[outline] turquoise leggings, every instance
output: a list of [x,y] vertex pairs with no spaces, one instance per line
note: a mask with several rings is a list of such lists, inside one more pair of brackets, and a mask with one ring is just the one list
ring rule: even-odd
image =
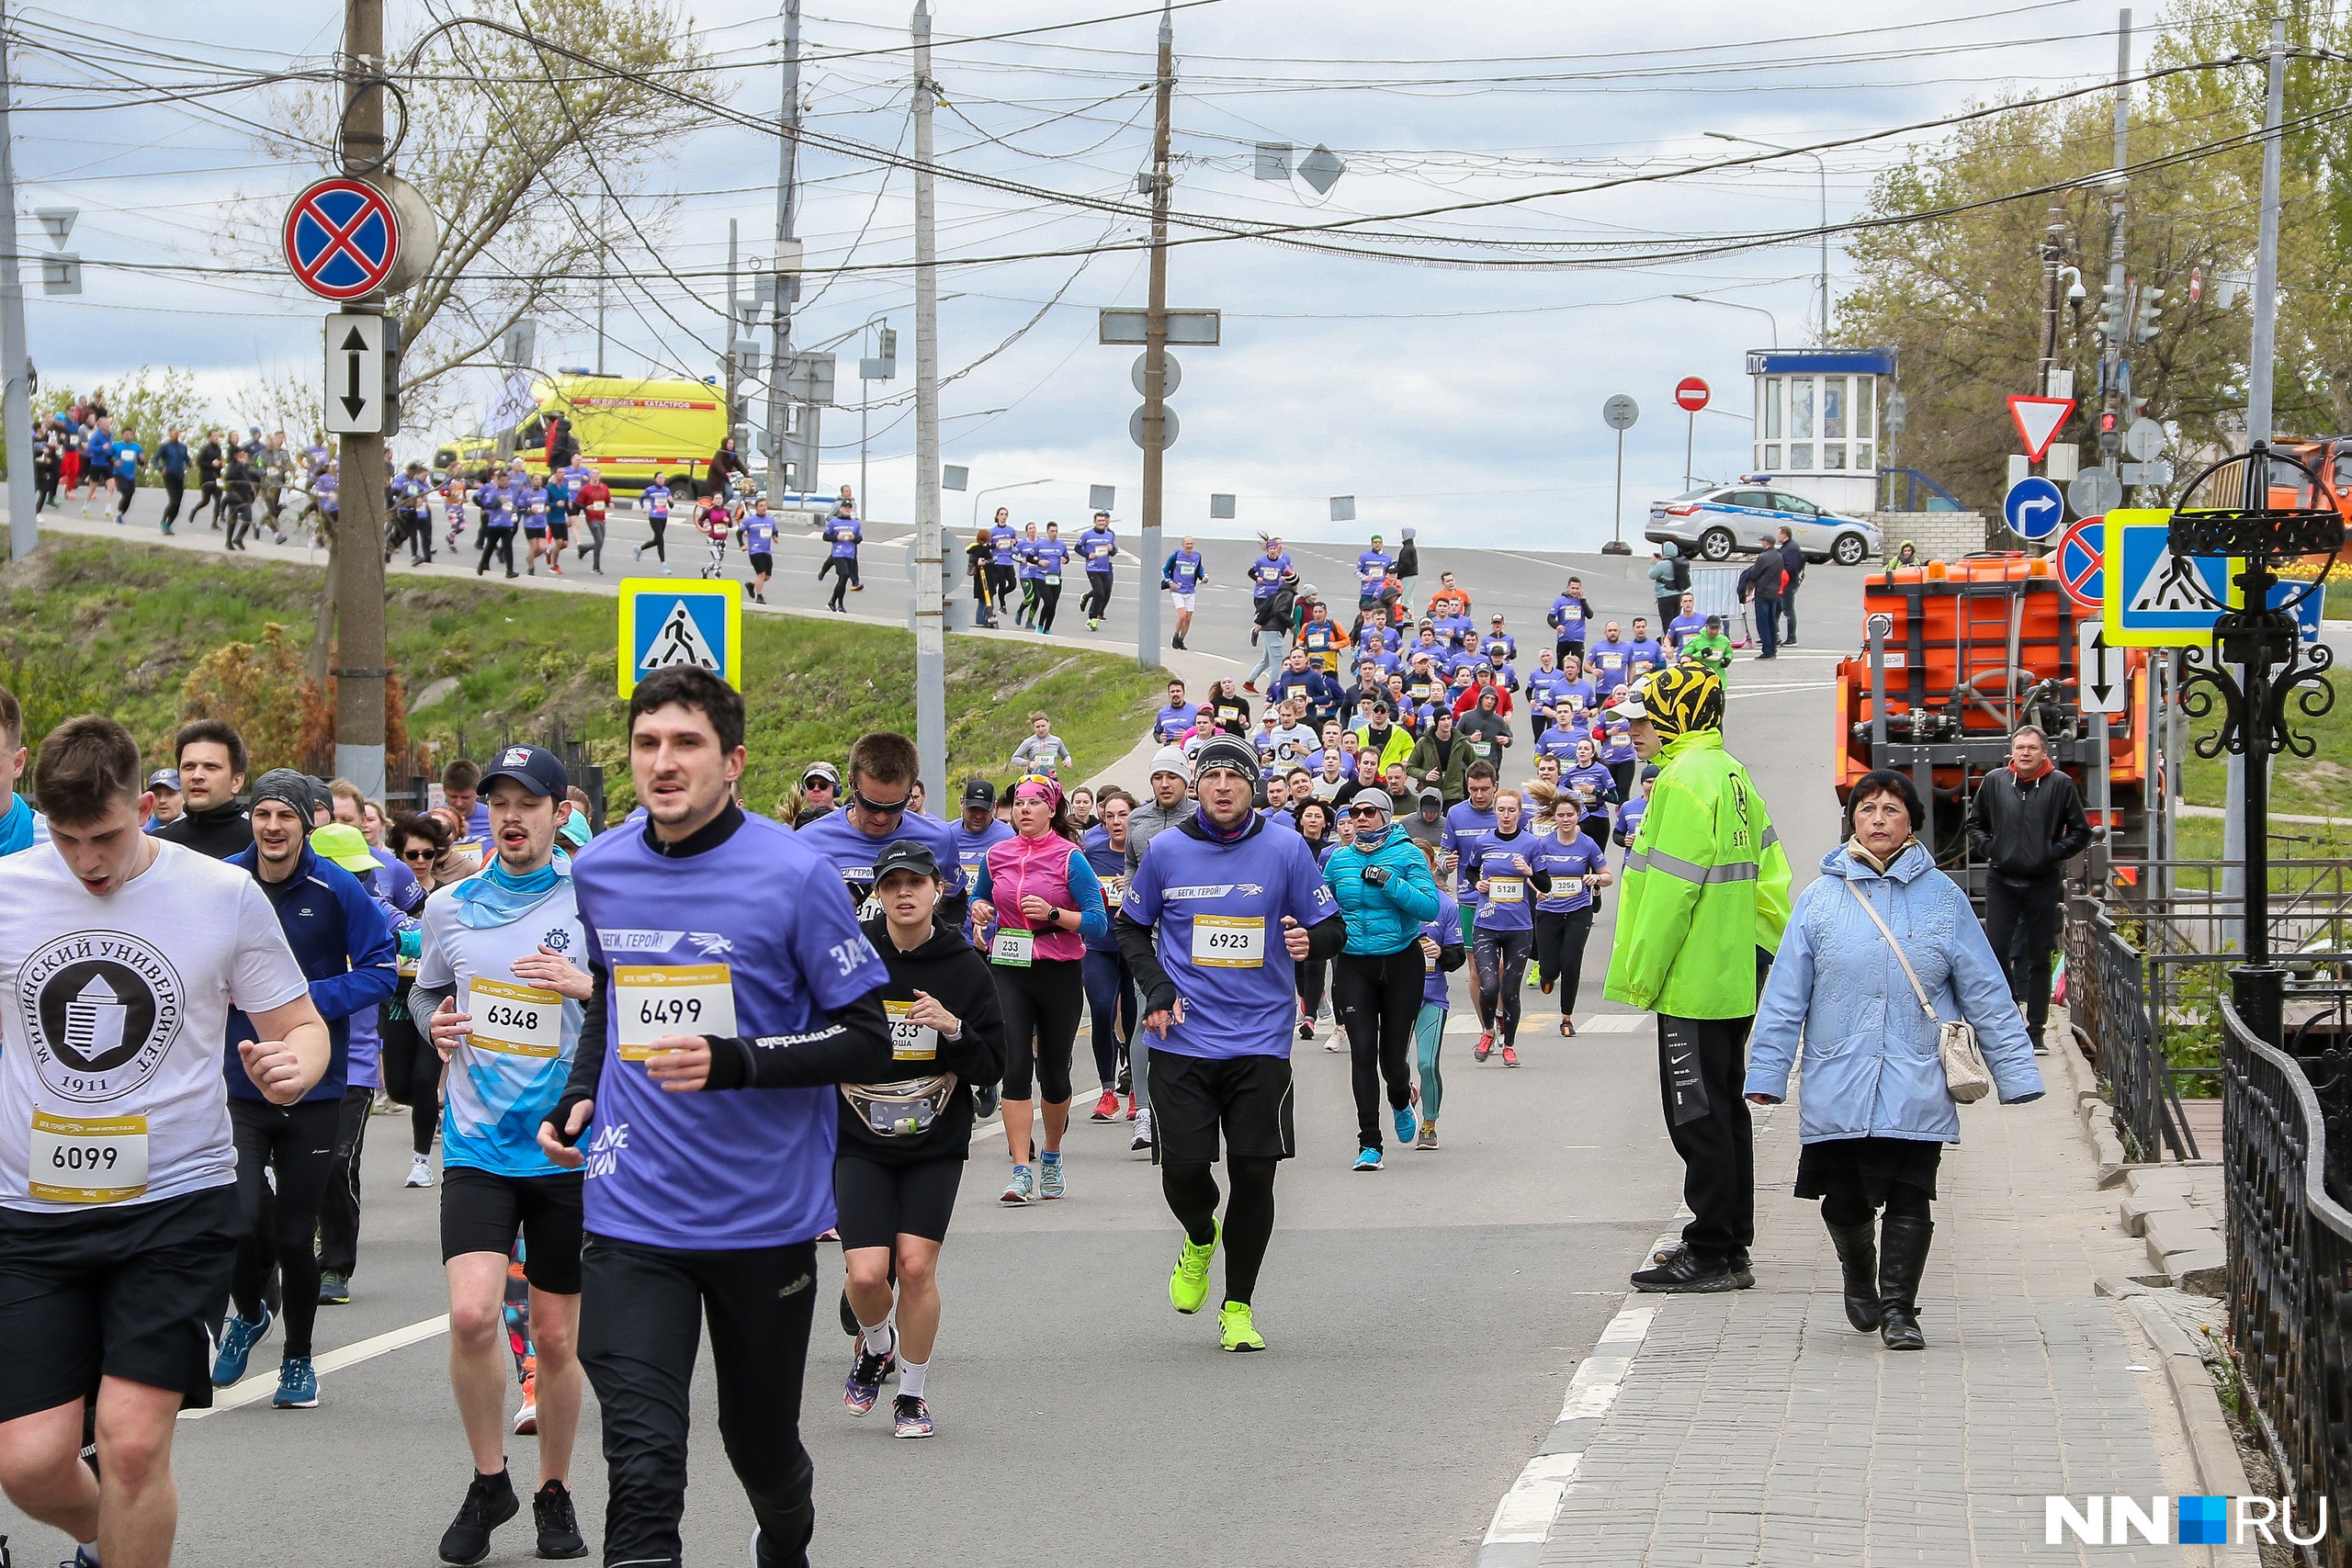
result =
[[1444,1007],[1424,1002],[1418,1014],[1415,1026],[1417,1065],[1419,1080],[1419,1109],[1422,1119],[1434,1122],[1438,1117],[1442,1095],[1440,1055],[1448,1012]]

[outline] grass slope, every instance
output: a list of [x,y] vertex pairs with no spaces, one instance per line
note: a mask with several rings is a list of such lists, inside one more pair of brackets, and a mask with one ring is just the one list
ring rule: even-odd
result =
[[[198,559],[160,547],[50,535],[33,558],[0,569],[0,664],[23,667],[125,721],[152,758],[161,758],[179,716],[179,687],[199,658],[227,642],[257,640],[274,621],[302,649],[311,637],[324,574],[316,567],[266,561]],[[506,735],[536,736],[556,722],[590,741],[616,801],[628,802],[628,770],[620,765],[623,703],[615,695],[616,601],[608,598],[395,575],[389,585],[388,649],[413,705],[447,676],[455,687],[409,716],[413,737],[441,743],[444,759],[460,732],[477,757]],[[914,731],[911,636],[899,630],[765,614],[746,616],[745,683],[750,732],[746,802],[770,810],[811,760],[842,761],[855,735],[875,728]],[[1087,773],[1114,761],[1148,727],[1159,700],[1159,682],[1125,658],[972,637],[948,638],[946,677],[951,778],[979,772],[1001,781],[1032,709],[1046,711]]]

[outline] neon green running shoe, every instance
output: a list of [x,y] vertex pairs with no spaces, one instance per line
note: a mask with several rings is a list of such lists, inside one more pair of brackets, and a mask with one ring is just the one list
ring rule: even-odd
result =
[[1221,1242],[1221,1222],[1213,1221],[1213,1237],[1209,1244],[1202,1246],[1192,1243],[1188,1235],[1183,1238],[1178,1262],[1170,1277],[1169,1293],[1171,1303],[1180,1314],[1191,1314],[1198,1312],[1204,1303],[1209,1291],[1209,1266]]
[[1267,1348],[1266,1341],[1255,1327],[1250,1305],[1228,1301],[1221,1307],[1220,1319],[1222,1348],[1229,1352],[1261,1351]]

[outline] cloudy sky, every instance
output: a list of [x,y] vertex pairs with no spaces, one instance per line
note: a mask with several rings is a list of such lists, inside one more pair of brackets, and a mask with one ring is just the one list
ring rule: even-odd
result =
[[[1181,438],[1168,457],[1170,529],[1352,537],[1376,525],[1452,542],[1589,549],[1611,533],[1617,452],[1600,405],[1623,391],[1643,411],[1624,444],[1625,518],[1633,535],[1650,498],[1681,490],[1687,436],[1700,477],[1726,477],[1749,463],[1746,349],[1805,343],[1816,330],[1819,252],[1812,242],[1664,263],[1561,249],[1798,228],[1818,220],[1823,191],[1810,157],[1711,171],[1757,150],[1709,131],[1798,145],[1911,125],[1988,97],[2045,90],[2112,72],[2114,6],[2082,1],[1921,0],[1895,8],[1797,0],[1768,8],[1712,0],[1439,6],[1394,0],[1204,0],[1176,11],[1178,210],[1281,224],[1379,216],[1351,256],[1242,239],[1182,245],[1171,254],[1170,303],[1224,310],[1223,346],[1182,351]],[[33,208],[78,207],[73,248],[86,257],[216,266],[230,259],[220,215],[237,197],[277,199],[322,171],[266,159],[244,120],[266,116],[256,94],[114,107],[122,81],[192,79],[118,42],[213,68],[275,69],[331,55],[342,21],[334,0],[243,0],[232,27],[206,30],[185,5],[130,0],[104,8],[16,9],[19,206],[27,249],[41,245]],[[1090,484],[1117,485],[1122,520],[1136,514],[1141,457],[1126,435],[1133,350],[1096,345],[1096,309],[1145,298],[1141,254],[1114,248],[1144,231],[1133,220],[943,179],[939,193],[943,368],[953,373],[1005,346],[944,392],[946,461],[969,466],[973,490],[1045,480],[1004,495],[1018,519],[1079,516]],[[1150,151],[1153,15],[1062,27],[1139,8],[1135,0],[947,0],[935,18],[939,162],[1046,191],[1129,201]],[[314,365],[321,306],[287,282],[212,273],[130,273],[92,265],[79,299],[30,298],[31,349],[46,378],[85,384],[143,365],[188,367],[222,403],[243,380]],[[756,254],[774,233],[775,139],[715,121],[642,175],[641,212],[673,272],[723,265],[730,218]],[[905,6],[892,0],[808,0],[803,90],[810,128],[870,145],[909,147]],[[910,177],[840,153],[807,152],[800,227],[811,267],[902,262],[911,254]],[[724,283],[682,284],[625,252],[607,316],[610,368],[709,371],[723,340]],[[841,338],[842,407],[827,414],[824,479],[855,481],[860,459],[855,362],[861,322],[887,314],[913,366],[910,275],[876,269],[811,285],[795,335],[803,345]],[[700,0],[692,21],[724,63],[736,109],[773,116],[781,90],[776,0]],[[907,516],[912,491],[912,423],[894,402],[871,413],[869,515]],[[1330,147],[1348,167],[1330,193],[1252,177],[1258,142]],[[1907,137],[1826,154],[1829,215],[1849,216]],[[542,321],[541,364],[593,362],[593,315],[570,310]],[[1712,383],[1714,407],[1689,425],[1671,397],[1686,374]],[[421,28],[421,7],[390,0],[394,47]],[[1399,214],[1544,192],[1513,205],[1408,220]],[[1475,268],[1428,264],[1460,256],[1579,265]],[[1355,495],[1362,525],[1328,522],[1333,494]],[[1209,525],[1210,493],[1238,496],[1236,522]],[[970,35],[1049,26],[1023,39],[957,43]],[[948,497],[947,522],[965,523],[970,494]]]

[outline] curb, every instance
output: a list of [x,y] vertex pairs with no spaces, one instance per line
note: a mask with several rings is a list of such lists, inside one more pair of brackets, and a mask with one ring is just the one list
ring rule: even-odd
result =
[[2130,1164],[2114,1127],[2112,1108],[2098,1088],[2096,1074],[2075,1043],[2070,1012],[2061,1027],[2052,1031],[2052,1058],[2062,1065],[2075,1100],[2078,1123],[2098,1168],[2096,1186],[2103,1190],[2124,1181]]
[[[2139,1285],[2101,1276],[2094,1282],[2098,1293],[2116,1300],[2126,1309],[2160,1355],[2175,1409],[2180,1419],[2199,1482],[2208,1495],[2245,1496],[2253,1490],[2220,1404],[2218,1392],[2195,1340]],[[2249,1545],[2211,1548],[2208,1560],[2219,1568],[2258,1568],[2258,1552]]]

